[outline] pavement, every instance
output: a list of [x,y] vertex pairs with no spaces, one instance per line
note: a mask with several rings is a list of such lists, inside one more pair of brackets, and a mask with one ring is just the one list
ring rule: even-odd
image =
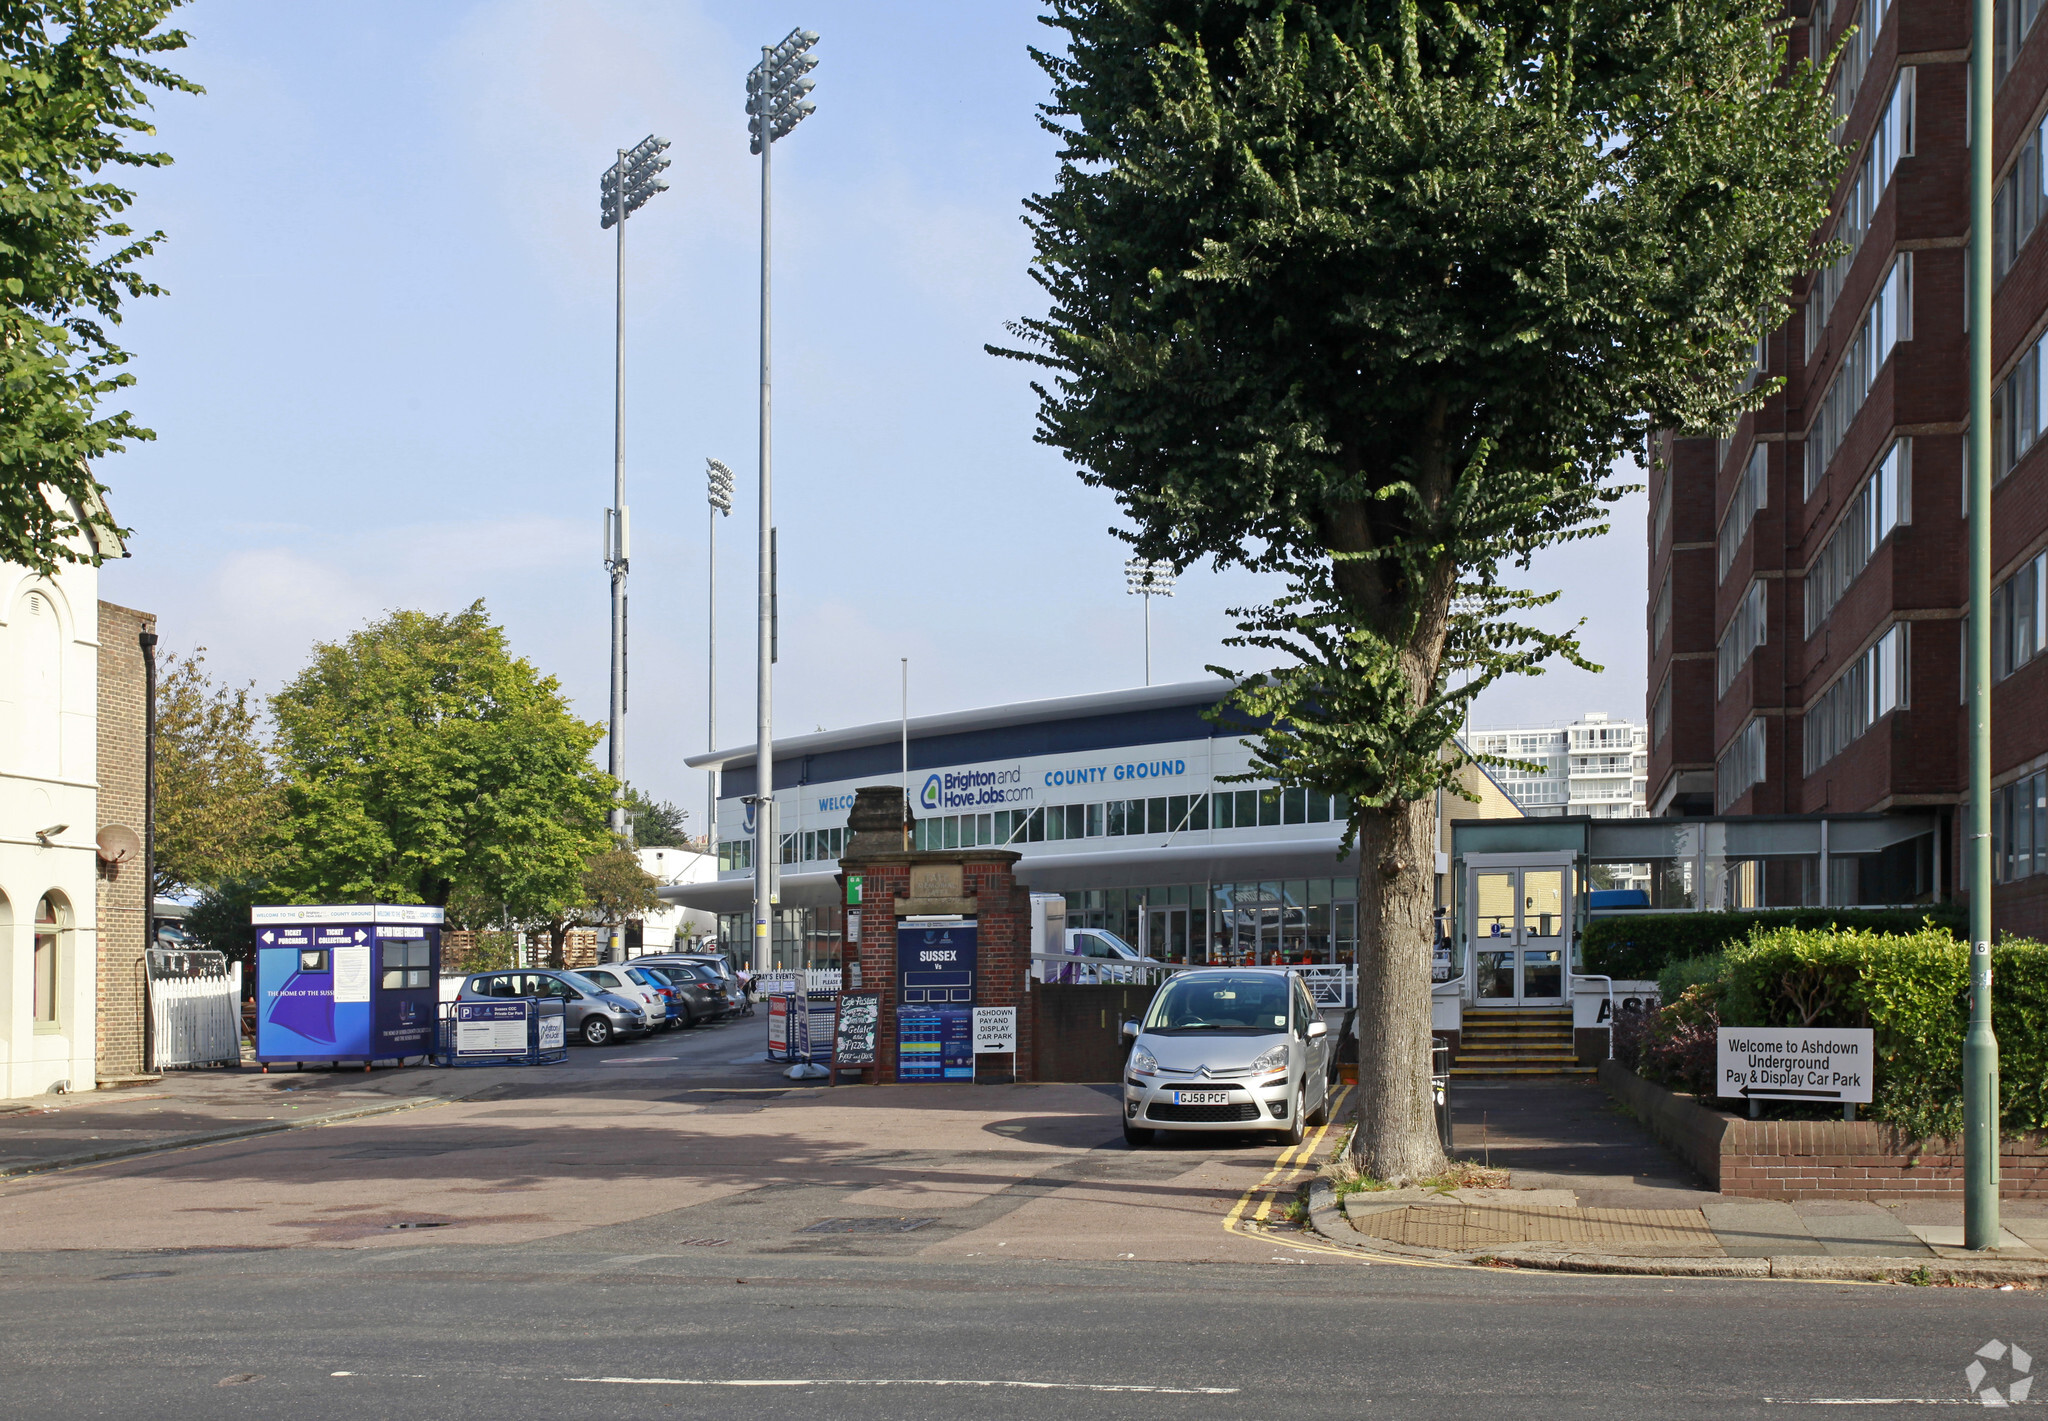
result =
[[1785,1202],[1722,1195],[1712,1191],[1623,1111],[1596,1083],[1575,1078],[1458,1083],[1453,1102],[1455,1155],[1510,1172],[1508,1188],[1344,1192],[1325,1185],[1310,1213],[1314,1228],[1333,1243],[1407,1257],[1590,1271],[1716,1273],[1728,1276],[1938,1279],[1995,1283],[2048,1281],[2048,1200],[2002,1201],[2003,1245],[1989,1256],[1963,1249],[1961,1202],[1913,1201],[1894,1205],[1828,1200]]
[[[47,1098],[0,1116],[0,1167],[30,1171],[0,1177],[0,1352],[11,1415],[350,1418],[373,1415],[804,1418],[1426,1416],[1635,1412],[1678,1417],[1780,1416],[1787,1404],[1849,1417],[1972,1400],[1969,1367],[2007,1344],[2048,1356],[2041,1292],[1776,1282],[1776,1260],[1649,1258],[1636,1266],[1744,1268],[1748,1276],[1587,1276],[1553,1267],[1501,1268],[1359,1234],[1324,1195],[1313,1222],[1294,1207],[1340,1133],[1320,1130],[1294,1150],[1257,1135],[1203,1135],[1137,1151],[1123,1144],[1114,1088],[1079,1085],[835,1087],[789,1081],[761,1060],[760,1018],[589,1051],[550,1068],[175,1075],[122,1096]],[[1707,1214],[1697,1191],[1624,1119],[1561,1100],[1497,1097],[1484,1108],[1482,1150],[1512,1161],[1523,1209]],[[1545,1161],[1567,1125],[1589,1148]],[[2016,1365],[1992,1358],[2000,1385]]]

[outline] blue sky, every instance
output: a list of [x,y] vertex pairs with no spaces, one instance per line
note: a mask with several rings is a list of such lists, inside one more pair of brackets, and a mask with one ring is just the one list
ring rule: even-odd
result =
[[[721,456],[739,475],[738,507],[720,529],[720,742],[752,739],[758,162],[747,155],[741,80],[760,49],[798,24],[820,31],[817,114],[776,150],[776,496],[783,614],[775,725],[782,735],[894,716],[899,656],[910,657],[914,714],[1141,683],[1142,608],[1124,592],[1114,503],[1033,439],[1027,368],[982,353],[1009,320],[1038,308],[1020,202],[1051,182],[1053,145],[1034,120],[1046,84],[1025,48],[1052,38],[1029,3],[532,0],[311,6],[201,0],[183,13],[194,44],[176,63],[209,93],[164,99],[155,117],[176,166],[141,178],[137,224],[169,233],[149,271],[171,294],[133,307],[121,333],[139,382],[129,404],[160,437],[101,467],[134,555],[102,577],[107,599],[155,611],[168,649],[206,647],[216,671],[270,692],[303,665],[314,640],[338,638],[392,607],[452,610],[482,597],[519,652],[559,678],[583,716],[604,716],[608,603],[599,537],[611,478],[613,241],[597,226],[596,181],[615,150],[653,132],[672,139],[670,184],[627,228],[628,497],[633,519],[633,699],[626,740],[629,777],[696,810],[703,780],[681,762],[705,746],[705,456]],[[1643,513],[1639,494],[1622,505],[1616,534],[1539,560],[1534,581],[1567,589],[1557,620],[1588,617],[1588,647],[1609,673],[1557,672],[1489,692],[1478,724],[1532,722],[1597,709],[1642,713]],[[1154,612],[1154,680],[1188,679],[1222,656],[1228,608],[1261,595],[1254,579],[1195,568]]]

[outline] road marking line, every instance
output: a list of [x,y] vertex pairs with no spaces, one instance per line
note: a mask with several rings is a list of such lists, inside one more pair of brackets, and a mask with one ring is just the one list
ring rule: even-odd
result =
[[914,1386],[1003,1388],[1190,1395],[1237,1395],[1239,1387],[1177,1387],[1141,1384],[1099,1384],[988,1379],[923,1379],[917,1378],[871,1379],[826,1378],[812,1379],[708,1379],[606,1376],[602,1377],[571,1377],[563,1380],[577,1383],[727,1387],[813,1387],[836,1386],[863,1387]]

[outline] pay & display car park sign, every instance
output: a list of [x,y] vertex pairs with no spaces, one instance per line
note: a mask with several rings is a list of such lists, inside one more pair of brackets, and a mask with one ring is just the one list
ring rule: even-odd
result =
[[1872,1029],[1790,1028],[1722,1028],[1717,1033],[1717,1094],[1724,1097],[1801,1100],[1823,1103],[1871,1103],[1874,1071]]

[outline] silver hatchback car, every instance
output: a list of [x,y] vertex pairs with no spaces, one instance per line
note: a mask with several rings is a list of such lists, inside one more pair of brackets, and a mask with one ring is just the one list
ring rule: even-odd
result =
[[1289,1144],[1301,1141],[1306,1127],[1326,1123],[1331,1100],[1331,1040],[1322,1016],[1298,976],[1280,968],[1220,968],[1182,971],[1159,988],[1142,1023],[1125,1023],[1124,1035],[1132,1041],[1124,1081],[1124,1135],[1132,1147],[1148,1144],[1155,1130],[1279,1132]]

